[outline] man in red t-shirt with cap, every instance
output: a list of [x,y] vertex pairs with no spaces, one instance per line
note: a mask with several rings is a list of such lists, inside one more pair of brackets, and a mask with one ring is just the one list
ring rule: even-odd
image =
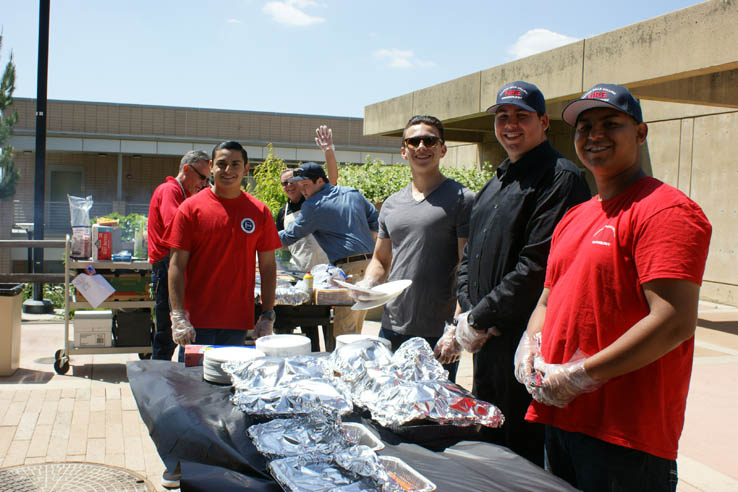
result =
[[181,159],[178,176],[174,177],[168,176],[165,181],[155,189],[150,202],[147,230],[148,242],[148,259],[152,266],[152,289],[155,300],[155,315],[156,327],[152,347],[152,359],[171,360],[176,345],[172,341],[168,285],[169,248],[162,243],[166,229],[172,221],[179,205],[188,197],[193,195],[208,185],[209,167],[209,155],[200,149],[187,152]]
[[544,288],[515,356],[515,375],[534,397],[525,419],[546,424],[546,453],[550,471],[584,491],[675,491],[677,482],[676,460],[691,372],[699,294],[712,228],[699,206],[680,191],[646,175],[641,166],[641,150],[649,130],[642,117],[640,105],[625,87],[600,83],[563,109],[562,120],[575,128],[574,145],[581,162],[593,173],[599,195],[571,209],[560,221],[553,234]]

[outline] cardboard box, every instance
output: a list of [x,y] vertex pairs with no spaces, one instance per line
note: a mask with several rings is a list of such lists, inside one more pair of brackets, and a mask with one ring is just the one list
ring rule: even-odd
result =
[[92,227],[92,261],[111,260],[112,256],[112,234],[113,228],[108,226],[102,226],[95,223]]
[[348,306],[353,305],[354,302],[346,288],[336,288],[334,289],[314,289],[314,303],[318,305],[329,305]]
[[113,316],[111,310],[76,310],[74,316],[74,318],[72,322],[75,334],[78,332],[108,332],[112,333],[112,328]]
[[105,332],[93,331],[88,332],[75,330],[74,338],[75,340],[75,347],[80,348],[111,347],[112,347],[112,331]]
[[[151,277],[151,272],[131,273],[119,273],[104,273],[103,277],[111,284],[115,291],[106,301],[152,300],[150,289]],[[75,299],[81,301],[86,300],[82,294],[75,289]]]

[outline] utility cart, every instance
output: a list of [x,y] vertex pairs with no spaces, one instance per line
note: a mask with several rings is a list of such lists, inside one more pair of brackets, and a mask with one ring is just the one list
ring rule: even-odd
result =
[[[133,261],[127,262],[78,260],[70,257],[71,247],[70,238],[67,234],[65,243],[64,290],[65,305],[64,310],[64,346],[54,354],[54,369],[59,374],[66,374],[69,369],[71,355],[138,353],[140,359],[150,358],[152,350],[151,343],[151,336],[153,325],[151,321],[151,311],[154,306],[154,302],[149,293],[147,288],[145,293],[122,296],[113,295],[101,304],[98,308],[111,310],[115,314],[123,312],[136,314],[136,310],[148,310],[148,322],[146,316],[129,318],[146,324],[140,328],[148,331],[148,344],[141,343],[131,346],[117,346],[113,343],[107,346],[79,346],[70,330],[70,311],[82,309],[92,309],[91,305],[77,294],[77,298],[73,302],[71,292],[71,282],[79,273],[83,272],[91,265],[96,272],[108,276],[119,276],[124,275],[135,278],[136,275],[146,278],[150,277],[151,265],[146,261]],[[133,339],[124,332],[114,338],[118,339],[127,338]],[[124,331],[126,327],[117,326],[119,331]],[[113,324],[111,319],[111,338]]]

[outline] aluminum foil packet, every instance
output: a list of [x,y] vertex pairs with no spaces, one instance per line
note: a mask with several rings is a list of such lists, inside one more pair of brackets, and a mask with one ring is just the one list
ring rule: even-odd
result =
[[386,367],[392,363],[392,353],[387,347],[377,340],[367,339],[344,345],[334,350],[328,358],[328,363],[335,376],[343,381],[349,382],[361,379],[369,368],[373,368]]
[[329,455],[350,446],[347,436],[339,421],[319,413],[315,415],[301,416],[288,419],[275,419],[266,423],[253,425],[248,429],[248,433],[258,451],[269,459],[307,454],[311,455],[320,454]]
[[370,340],[350,344],[337,349],[329,360],[335,372],[340,373],[340,378],[350,384],[354,405],[367,408],[372,414],[372,419],[385,426],[401,425],[416,420],[430,420],[443,424],[466,426],[480,424],[490,427],[498,427],[504,423],[504,417],[498,408],[491,404],[477,399],[469,392],[448,380],[447,373],[436,359],[430,346],[424,339],[416,337],[406,341],[387,361],[387,354],[373,345]]
[[347,386],[330,380],[327,375],[330,370],[325,358],[306,355],[286,358],[266,357],[240,362],[225,362],[222,368],[231,375],[235,392],[231,399],[233,403],[246,413],[255,415],[274,416],[303,415],[315,412],[343,415],[351,412],[353,408],[350,390]]
[[271,461],[268,466],[270,472],[277,482],[287,491],[334,492],[398,492],[402,490],[395,482],[390,479],[384,467],[372,450],[365,446],[354,446],[344,451],[330,455],[307,455],[288,457]]
[[332,372],[325,358],[308,355],[301,355],[292,357],[265,357],[244,361],[233,361],[227,362],[222,365],[223,370],[232,376],[234,388],[239,389],[269,389],[301,379],[321,379],[329,377]]
[[293,286],[277,286],[275,293],[275,304],[280,305],[288,305],[295,306],[305,304],[310,302],[311,298],[310,294],[298,286]]

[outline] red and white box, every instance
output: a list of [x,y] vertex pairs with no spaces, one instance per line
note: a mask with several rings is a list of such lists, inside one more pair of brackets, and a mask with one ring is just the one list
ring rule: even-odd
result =
[[92,261],[111,260],[112,256],[112,236],[113,228],[109,226],[102,226],[95,223],[92,227]]

